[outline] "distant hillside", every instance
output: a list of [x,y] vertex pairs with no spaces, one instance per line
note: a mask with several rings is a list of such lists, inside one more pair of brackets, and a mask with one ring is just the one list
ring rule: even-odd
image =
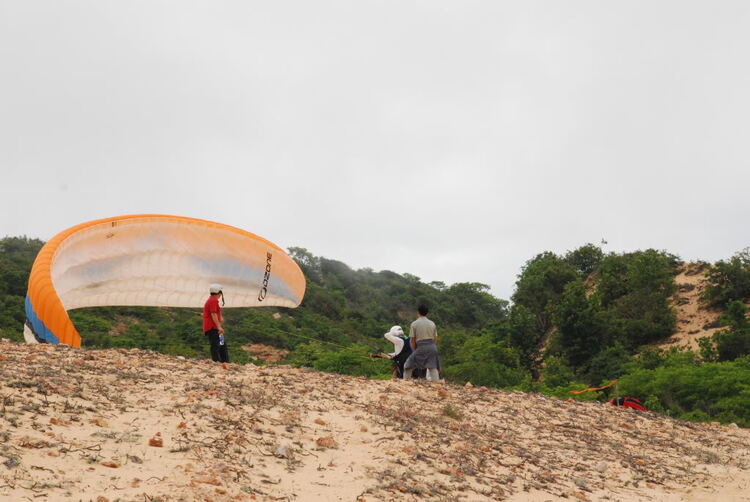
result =
[[222,365],[134,349],[78,350],[60,346],[30,346],[0,341],[0,500],[170,501],[175,500],[250,501],[302,500],[306,502],[341,500],[362,502],[427,500],[536,502],[551,501],[747,501],[750,478],[750,432],[733,426],[693,424],[598,403],[568,402],[536,395],[476,387],[365,379],[280,366]]

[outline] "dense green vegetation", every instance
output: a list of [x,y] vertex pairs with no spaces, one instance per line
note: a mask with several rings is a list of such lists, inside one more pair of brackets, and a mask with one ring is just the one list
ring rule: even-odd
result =
[[634,359],[626,365],[626,372],[618,381],[618,390],[624,395],[641,396],[650,410],[693,421],[717,421],[725,423],[733,422],[744,427],[750,427],[750,357],[745,356],[730,362],[719,363],[713,362],[701,362],[698,356],[691,352],[649,350],[642,357]]
[[[576,395],[575,399],[607,399],[615,395],[633,395],[647,401],[650,409],[685,419],[731,421],[750,427],[750,360],[750,327],[744,302],[750,295],[750,258],[747,251],[709,268],[710,287],[705,302],[726,307],[725,329],[701,343],[701,354],[657,350],[651,345],[669,336],[675,329],[675,315],[670,302],[679,261],[675,255],[652,249],[621,254],[604,252],[596,246],[589,244],[561,255],[545,251],[526,262],[519,273],[511,303],[491,296],[488,286],[480,283],[425,283],[413,275],[367,269],[354,270],[339,261],[316,256],[302,248],[290,248],[290,255],[299,263],[308,281],[306,297],[299,309],[226,309],[225,320],[232,361],[243,363],[251,360],[239,346],[256,342],[290,350],[289,363],[321,370],[380,378],[390,377],[390,362],[369,357],[372,352],[389,351],[390,345],[382,336],[393,324],[410,325],[418,303],[427,303],[439,328],[441,367],[446,378],[454,382],[524,390],[569,398],[571,389],[582,389],[620,378],[618,383],[607,390]],[[201,331],[200,309],[101,307],[69,312],[87,347],[136,347],[191,357],[208,357],[208,345]],[[23,304],[29,270],[42,242],[25,238],[0,239],[0,336],[20,341],[24,317]]]
[[24,303],[29,275],[32,263],[43,242],[36,239],[31,239],[24,237],[7,237],[0,240],[0,337],[6,338],[16,341],[23,341],[22,328],[25,318],[25,312]]
[[746,304],[750,299],[750,249],[743,249],[727,261],[721,260],[708,270],[707,277],[707,286],[704,292],[703,299],[709,306],[722,308],[726,311],[722,319],[722,324],[727,328],[718,332],[710,339],[704,338],[701,342],[701,353],[705,361],[730,361],[741,357],[750,355],[750,323],[747,317],[747,308]]
[[704,293],[704,299],[710,306],[724,307],[733,301],[745,301],[750,300],[750,249],[744,249],[726,261],[720,259],[707,273],[708,283]]

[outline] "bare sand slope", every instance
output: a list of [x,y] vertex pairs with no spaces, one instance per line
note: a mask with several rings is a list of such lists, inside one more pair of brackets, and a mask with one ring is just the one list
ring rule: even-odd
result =
[[710,337],[720,329],[718,322],[722,312],[715,309],[708,309],[700,302],[700,298],[705,288],[707,269],[699,264],[691,263],[685,263],[675,278],[675,283],[678,290],[673,299],[673,305],[676,311],[677,319],[676,332],[665,342],[664,347],[672,345],[687,348],[694,351],[699,350],[698,339],[702,337]]
[[750,501],[750,431],[731,426],[692,424],[600,404],[573,403],[520,393],[437,384],[367,380],[285,367],[226,366],[133,350],[86,351],[47,345],[33,346],[0,342],[0,501],[276,501],[417,501],[559,501]]

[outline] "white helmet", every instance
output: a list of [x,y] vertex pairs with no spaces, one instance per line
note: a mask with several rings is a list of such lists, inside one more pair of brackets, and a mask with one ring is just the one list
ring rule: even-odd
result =
[[401,327],[397,325],[395,326],[393,326],[390,330],[390,334],[394,335],[395,336],[402,336],[405,334],[404,333]]

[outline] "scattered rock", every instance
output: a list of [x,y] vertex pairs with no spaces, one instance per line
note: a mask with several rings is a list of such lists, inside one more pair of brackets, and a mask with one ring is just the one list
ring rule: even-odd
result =
[[9,456],[3,463],[3,465],[9,469],[12,469],[20,465],[20,461],[17,457],[13,456]]
[[100,427],[104,428],[109,427],[107,421],[102,418],[96,418],[89,420],[89,422]]
[[279,458],[292,459],[293,457],[293,453],[291,449],[286,446],[278,446],[274,451],[274,456],[278,457]]
[[203,484],[207,484],[216,486],[220,486],[222,484],[220,480],[216,477],[212,476],[203,476],[205,477],[193,478],[190,480],[194,483]]
[[338,444],[332,436],[326,436],[317,439],[316,442],[317,445],[322,448],[338,448]]

